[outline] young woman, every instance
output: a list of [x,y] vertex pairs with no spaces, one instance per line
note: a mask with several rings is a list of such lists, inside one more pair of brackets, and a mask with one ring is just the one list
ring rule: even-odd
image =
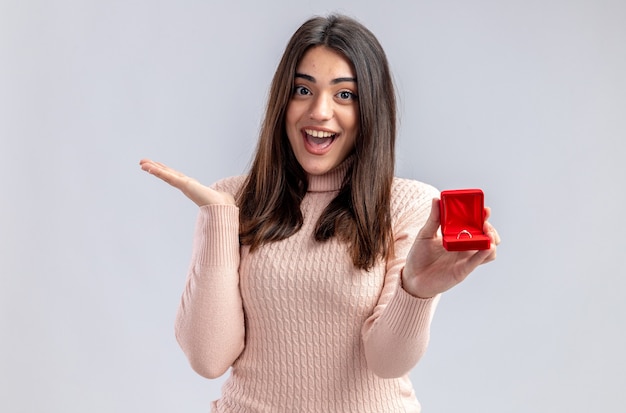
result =
[[232,368],[219,400],[212,403],[213,412],[420,412],[408,374],[426,350],[431,320],[439,295],[462,281],[477,266],[495,259],[499,235],[485,219],[484,230],[493,242],[490,250],[455,252],[443,250],[439,229],[438,191],[427,184],[394,177],[394,150],[396,134],[396,111],[395,96],[386,56],[373,34],[355,20],[342,16],[311,18],[296,31],[287,46],[272,82],[267,109],[254,160],[248,175],[221,180],[210,188],[160,163],[142,159],[141,168],[177,188],[200,207],[194,239],[192,260],[176,323],[176,336],[196,373],[214,379]]

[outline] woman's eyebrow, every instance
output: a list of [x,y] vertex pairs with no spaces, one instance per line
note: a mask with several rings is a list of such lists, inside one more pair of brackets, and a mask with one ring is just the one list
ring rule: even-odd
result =
[[[351,82],[356,83],[356,78],[352,77],[339,77],[341,78],[332,79],[331,84],[336,84],[344,82]],[[312,76],[302,73],[295,73],[295,78],[300,78],[304,79],[313,83],[316,83],[316,79]]]

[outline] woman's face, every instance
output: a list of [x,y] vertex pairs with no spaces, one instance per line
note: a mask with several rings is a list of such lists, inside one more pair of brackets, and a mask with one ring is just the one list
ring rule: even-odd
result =
[[359,113],[358,109],[356,76],[350,62],[341,54],[324,46],[316,46],[307,51],[297,67],[294,80],[292,97],[287,107],[286,120],[286,130],[291,147],[301,167],[310,175],[321,175],[333,169],[346,159],[353,149],[358,132]]

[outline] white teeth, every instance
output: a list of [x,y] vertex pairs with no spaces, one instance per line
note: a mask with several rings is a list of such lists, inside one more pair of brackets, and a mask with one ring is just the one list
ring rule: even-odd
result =
[[314,130],[308,130],[308,129],[304,131],[306,134],[316,138],[327,138],[335,136],[337,134],[331,132]]

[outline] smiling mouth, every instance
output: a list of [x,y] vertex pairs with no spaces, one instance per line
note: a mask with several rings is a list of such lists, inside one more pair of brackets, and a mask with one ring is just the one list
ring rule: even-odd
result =
[[338,135],[338,134],[326,131],[313,130],[309,129],[305,129],[304,132],[305,138],[308,144],[320,150],[325,149],[329,147]]

